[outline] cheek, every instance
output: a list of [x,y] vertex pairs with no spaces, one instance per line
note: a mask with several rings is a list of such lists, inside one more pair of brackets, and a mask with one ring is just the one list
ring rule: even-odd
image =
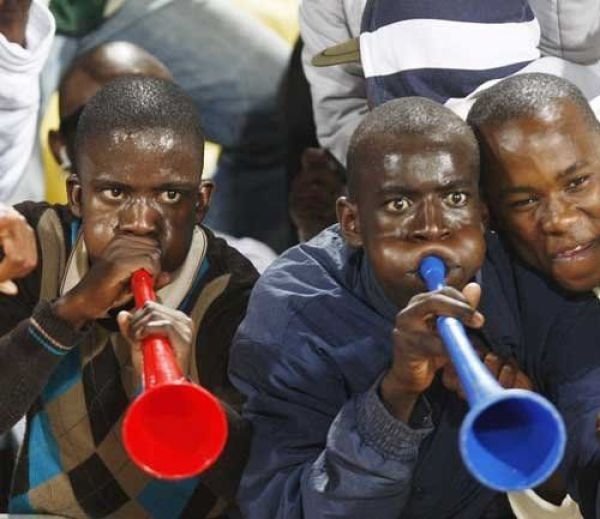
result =
[[500,229],[512,240],[517,240],[529,242],[534,241],[541,236],[539,230],[539,223],[535,211],[519,212],[507,212],[500,212]]
[[100,256],[105,248],[115,236],[114,230],[114,226],[110,225],[105,221],[93,220],[95,219],[89,220],[85,219],[82,230],[85,237],[86,247],[91,258],[96,258]]
[[161,232],[161,236],[162,248],[167,259],[167,262],[171,268],[183,260],[188,251],[195,225],[195,221],[194,214],[186,211],[185,214],[176,213],[165,215]]
[[600,202],[600,182],[597,182],[593,189],[588,191],[578,200],[574,201],[575,204],[584,211],[586,215],[596,221],[596,225],[600,225]]

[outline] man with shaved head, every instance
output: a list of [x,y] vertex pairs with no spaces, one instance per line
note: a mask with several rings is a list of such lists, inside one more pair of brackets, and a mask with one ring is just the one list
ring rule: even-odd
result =
[[[38,269],[17,282],[20,294],[10,297],[0,295],[0,433],[7,430],[26,413],[27,427],[13,479],[9,509],[14,514],[47,513],[69,517],[218,517],[235,512],[235,493],[247,451],[250,430],[237,412],[241,398],[228,381],[226,369],[231,339],[245,311],[246,303],[257,274],[249,262],[201,224],[207,208],[207,193],[202,182],[204,135],[192,100],[171,80],[126,75],[105,85],[86,103],[77,126],[72,158],[75,172],[68,181],[68,206],[26,202],[16,207],[34,229],[41,253]],[[220,398],[230,428],[225,448],[213,467],[201,475],[174,481],[158,479],[135,464],[123,448],[121,426],[127,408],[143,388],[141,342],[147,335],[167,335],[184,376],[203,385]],[[158,299],[137,309],[132,306],[131,275],[142,268],[154,277]]]
[[575,86],[560,78],[542,74],[526,74],[504,80],[479,96],[468,117],[479,138],[482,158],[482,186],[491,211],[493,224],[517,258],[515,272],[521,310],[528,322],[525,331],[525,348],[518,353],[521,363],[539,388],[553,399],[562,413],[568,428],[569,442],[563,469],[571,494],[579,503],[585,517],[600,517],[598,494],[600,482],[600,445],[597,438],[597,417],[600,411],[600,210],[600,126],[584,96]]
[[[468,406],[451,389],[456,389],[445,350],[430,320],[436,314],[455,316],[471,328],[471,336],[480,346],[494,349],[495,355],[486,355],[486,364],[504,385],[523,387],[528,383],[515,367],[499,359],[510,355],[511,344],[519,341],[518,319],[512,314],[517,304],[505,292],[494,264],[487,264],[481,273],[483,293],[476,282],[485,256],[485,209],[479,197],[479,157],[476,139],[464,121],[435,101],[415,97],[389,101],[369,113],[354,132],[348,154],[348,196],[337,200],[338,224],[325,230],[312,240],[285,252],[258,281],[250,300],[247,314],[236,335],[230,361],[230,378],[247,397],[245,414],[254,426],[251,452],[238,495],[244,516],[250,519],[387,518],[506,517],[505,497],[484,487],[469,474],[459,456],[457,433]],[[441,256],[449,268],[447,289],[429,293],[418,273],[420,261],[429,254]],[[479,298],[487,320],[476,309]],[[493,235],[487,247],[495,248]]]

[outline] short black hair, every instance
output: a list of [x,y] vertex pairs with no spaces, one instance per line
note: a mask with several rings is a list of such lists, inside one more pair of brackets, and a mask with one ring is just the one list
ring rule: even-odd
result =
[[479,94],[468,115],[467,120],[476,130],[487,125],[499,125],[512,119],[535,116],[545,109],[557,102],[568,101],[572,103],[580,110],[581,114],[592,130],[599,130],[600,126],[587,100],[580,90],[572,83],[560,77],[548,74],[538,73],[527,73],[509,77],[503,80]]
[[374,139],[394,137],[400,139],[406,135],[422,137],[424,143],[438,147],[461,144],[473,155],[474,172],[478,175],[479,161],[479,152],[477,142],[472,130],[461,118],[449,109],[430,99],[419,97],[404,97],[389,101],[380,105],[364,117],[352,135],[348,148],[347,161],[348,190],[351,198],[355,197],[357,193],[359,172],[358,167],[362,154]]
[[166,80],[141,76],[123,76],[108,83],[97,92],[86,105],[79,119],[75,142],[75,161],[77,162],[79,151],[87,139],[110,134],[116,130],[139,131],[158,128],[171,130],[180,136],[193,139],[201,154],[204,144],[204,137],[199,117],[194,102],[177,84]]

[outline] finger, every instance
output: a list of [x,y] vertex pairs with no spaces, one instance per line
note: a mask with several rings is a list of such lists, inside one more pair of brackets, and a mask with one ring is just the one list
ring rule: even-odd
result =
[[519,370],[515,377],[514,387],[520,389],[528,390],[533,391],[534,387],[532,382],[526,374]]
[[492,353],[489,353],[484,356],[483,360],[484,364],[488,369],[494,378],[498,379],[501,369],[503,366],[503,361],[496,355]]
[[463,289],[462,292],[468,302],[472,308],[477,308],[479,304],[481,296],[481,288],[479,284],[472,282],[466,285]]
[[456,393],[462,400],[466,399],[466,396],[460,380],[456,371],[452,364],[447,364],[444,368],[442,375],[442,382],[445,386],[449,390]]
[[514,369],[508,364],[504,364],[502,368],[498,377],[498,381],[503,388],[508,389],[515,387],[514,386],[516,373]]
[[455,298],[454,295],[449,295],[440,291],[427,293],[422,297],[413,298],[405,309],[398,314],[397,321],[397,328],[401,322],[404,327],[409,321],[411,328],[417,327],[423,329],[427,328],[427,320],[434,316],[447,316],[457,318],[469,327],[478,328],[483,324],[483,316],[477,311],[472,308],[466,301]]
[[458,376],[454,367],[452,364],[448,364],[448,365],[444,367],[442,374],[442,382],[449,390],[457,392],[459,385],[459,381]]
[[408,362],[415,360],[421,361],[425,358],[446,355],[446,350],[440,337],[434,332],[415,332],[417,331],[408,332],[404,329],[393,328],[392,336],[395,347],[395,352]]
[[6,295],[15,295],[18,293],[18,289],[17,285],[13,282],[9,280],[4,281],[0,282],[0,293],[2,293]]
[[165,319],[163,318],[171,319],[175,321],[185,321],[189,320],[189,317],[180,311],[166,306],[156,301],[146,301],[143,306],[135,311],[132,316],[132,324],[135,325],[140,321],[149,317],[155,319]]
[[131,341],[133,340],[131,333],[131,317],[132,317],[130,313],[126,311],[120,311],[117,316],[117,321],[119,328],[121,334],[127,339]]
[[136,340],[143,340],[146,336],[155,335],[166,337],[174,347],[182,343],[187,343],[191,341],[192,336],[191,327],[183,325],[182,323],[177,323],[167,319],[162,320],[152,320],[143,324],[143,325],[136,329],[134,333]]

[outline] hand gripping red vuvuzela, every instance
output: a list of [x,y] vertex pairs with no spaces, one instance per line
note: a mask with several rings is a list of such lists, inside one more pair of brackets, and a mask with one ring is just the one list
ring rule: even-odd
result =
[[[143,391],[127,409],[122,428],[123,443],[128,454],[137,465],[152,476],[163,479],[180,479],[194,476],[207,469],[217,460],[225,445],[228,433],[227,420],[223,408],[213,395],[201,387],[186,380],[175,358],[174,352],[168,339],[161,335],[152,335],[142,340],[143,366]],[[152,277],[146,270],[138,270],[133,274],[131,282],[136,308],[142,307],[146,301],[156,301]]]

